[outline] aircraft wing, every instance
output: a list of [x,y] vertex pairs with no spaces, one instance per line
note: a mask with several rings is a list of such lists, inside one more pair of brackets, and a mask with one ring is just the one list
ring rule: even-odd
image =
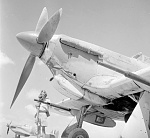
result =
[[[145,91],[150,91],[150,81],[149,83],[150,77],[150,67],[149,67],[142,69],[138,71],[131,73],[132,72],[128,72],[128,74],[124,74],[121,72],[124,76],[117,77],[109,81],[110,80],[108,77],[108,83],[106,83],[102,85],[98,85],[94,84],[96,81],[94,81],[93,80],[93,85],[89,86],[85,84],[83,88],[86,88],[92,90],[90,91],[95,91],[99,95],[103,96],[107,98],[117,98],[131,94],[132,94]],[[105,67],[109,68],[110,66],[110,65],[108,66],[103,63],[102,62],[102,66],[104,64]],[[121,73],[119,72],[121,69],[118,71],[119,70],[115,71],[117,70],[114,71]],[[102,77],[101,75],[100,77]]]
[[[121,118],[125,115],[123,114],[119,114],[119,113],[115,111],[111,111],[111,115],[110,113],[106,113],[106,110],[104,109],[100,111],[98,107],[97,108],[88,105],[90,104],[85,102],[87,101],[81,100],[83,99],[77,100],[70,99],[66,99],[56,104],[42,102],[41,100],[42,103],[48,104],[52,107],[50,109],[51,111],[61,115],[72,116],[77,116],[75,117],[79,118],[79,115],[81,107],[86,106],[86,105],[90,107],[89,109],[88,107],[87,113],[84,119],[84,121],[88,122],[95,125],[109,127],[114,127],[116,124],[113,119],[119,119],[119,117]],[[39,100],[34,100],[37,101]]]

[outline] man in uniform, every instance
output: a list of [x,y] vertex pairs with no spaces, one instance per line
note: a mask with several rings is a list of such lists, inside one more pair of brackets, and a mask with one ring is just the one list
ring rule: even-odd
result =
[[[43,138],[45,137],[45,127],[47,127],[47,117],[48,117],[50,116],[49,109],[50,106],[46,104],[42,103],[38,103],[38,105],[36,105],[37,111],[36,115],[35,113],[36,123],[38,127],[37,128],[38,134],[38,138],[42,135]],[[42,90],[38,98],[39,98],[39,101],[43,101],[44,102],[50,103],[50,101],[48,97],[47,99],[47,95],[46,91]]]

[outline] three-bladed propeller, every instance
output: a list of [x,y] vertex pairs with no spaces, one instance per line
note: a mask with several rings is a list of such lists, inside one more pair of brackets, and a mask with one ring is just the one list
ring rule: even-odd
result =
[[10,128],[10,124],[11,126],[12,121],[8,124],[7,125],[8,129],[7,130],[7,135],[8,135]]
[[48,15],[47,10],[48,9],[44,8],[38,21],[35,31],[29,32],[23,32],[16,35],[16,36],[18,40],[24,48],[25,47],[30,53],[30,54],[27,60],[21,75],[17,88],[10,107],[10,109],[18,96],[20,92],[27,80],[32,70],[33,66],[35,62],[35,58],[38,57],[40,58],[42,55],[42,54],[45,49],[45,44],[50,41],[54,34],[57,28],[62,13],[62,9],[60,9],[55,13],[52,16],[48,21]]

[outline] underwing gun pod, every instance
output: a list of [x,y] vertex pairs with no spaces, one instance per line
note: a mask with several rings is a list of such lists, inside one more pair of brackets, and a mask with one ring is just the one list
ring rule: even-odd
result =
[[35,99],[33,100],[36,101],[40,103],[48,104],[50,106],[58,108],[63,110],[68,111],[69,111],[70,113],[71,109],[58,105],[57,104],[49,103]]

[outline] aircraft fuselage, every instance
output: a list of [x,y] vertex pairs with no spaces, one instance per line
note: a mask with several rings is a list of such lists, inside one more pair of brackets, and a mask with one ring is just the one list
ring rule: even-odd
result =
[[[107,98],[117,98],[121,96],[118,94],[116,89],[114,89],[114,90],[116,94],[115,96],[111,94],[112,89],[105,89],[106,86],[122,75],[114,71],[97,64],[97,61],[100,60],[104,62],[120,68],[126,70],[130,71],[132,72],[137,71],[148,66],[148,64],[146,64],[140,61],[133,58],[128,57],[106,49],[102,47],[92,44],[76,39],[67,36],[61,35],[56,36],[55,34],[49,43],[49,47],[45,49],[44,53],[41,58],[43,62],[45,62],[50,69],[54,76],[58,74],[64,75],[63,76],[63,77],[80,87],[90,91],[90,92],[103,96]],[[132,87],[135,92],[139,91],[137,92],[143,91],[137,87],[134,83],[129,86],[128,85],[123,88],[120,88],[118,91],[122,91],[122,93],[129,91]],[[84,96],[84,92],[80,92],[83,94]]]

